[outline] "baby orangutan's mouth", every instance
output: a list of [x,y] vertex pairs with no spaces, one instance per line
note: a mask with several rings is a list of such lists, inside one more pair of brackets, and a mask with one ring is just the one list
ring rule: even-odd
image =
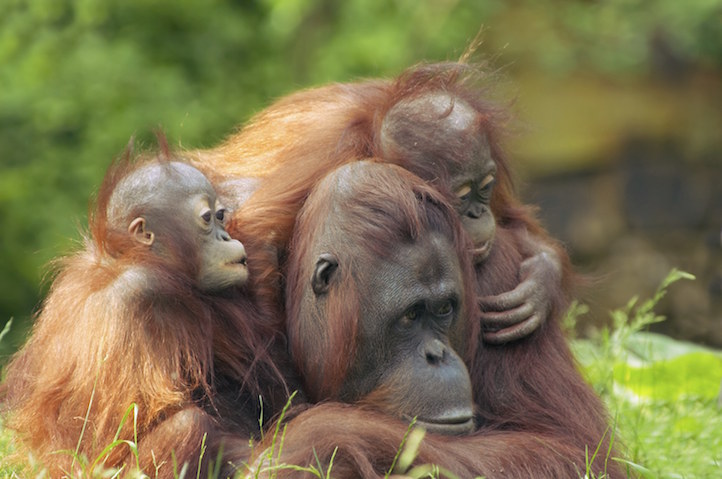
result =
[[234,260],[227,263],[227,265],[234,266],[234,265],[238,265],[246,267],[247,265],[247,256],[243,255]]

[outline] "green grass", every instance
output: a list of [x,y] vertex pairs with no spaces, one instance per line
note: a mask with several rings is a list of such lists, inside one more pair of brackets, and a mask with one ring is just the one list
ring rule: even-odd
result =
[[627,452],[627,458],[643,478],[722,478],[722,405],[720,401],[722,374],[722,351],[717,351],[645,331],[649,325],[665,319],[654,313],[654,307],[674,281],[695,279],[690,275],[673,269],[652,298],[642,301],[635,297],[623,308],[611,312],[613,328],[602,330],[590,339],[573,341],[573,346],[589,380],[605,401],[616,420],[618,431]]
[[[708,349],[647,332],[648,326],[664,319],[654,313],[654,307],[674,281],[694,279],[691,275],[673,269],[653,297],[644,301],[634,298],[623,308],[611,312],[613,327],[598,332],[593,338],[572,340],[573,348],[589,380],[607,404],[617,426],[617,435],[627,452],[625,462],[642,478],[709,478],[722,477],[722,406],[718,403],[722,376],[722,352]],[[425,465],[410,468],[416,444],[424,437],[417,429],[408,434],[397,458],[395,470],[417,478],[452,477],[439,467]],[[13,469],[4,459],[14,450],[13,435],[0,425],[0,478],[35,477],[39,470],[31,461],[19,470]],[[332,477],[332,465],[325,467],[321,464],[297,469],[310,472],[320,478]],[[575,305],[565,322],[571,330],[576,317],[586,311],[586,307]],[[278,442],[269,453],[269,460],[282,446],[283,428],[272,431]]]

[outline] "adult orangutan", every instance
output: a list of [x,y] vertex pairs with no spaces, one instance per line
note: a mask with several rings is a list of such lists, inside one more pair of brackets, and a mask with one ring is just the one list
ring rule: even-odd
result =
[[[285,465],[322,467],[322,473],[345,478],[383,477],[392,470],[396,454],[412,418],[429,432],[420,447],[415,464],[435,464],[461,477],[552,478],[584,476],[587,467],[585,445],[576,438],[595,433],[595,406],[600,404],[573,369],[559,362],[570,360],[562,354],[540,350],[542,360],[533,376],[520,379],[532,382],[538,378],[549,382],[550,393],[562,406],[581,407],[564,413],[585,418],[592,424],[575,424],[577,431],[549,427],[534,408],[523,427],[505,431],[504,425],[490,423],[479,410],[471,427],[456,356],[449,344],[461,350],[474,349],[478,343],[464,344],[479,335],[479,324],[474,318],[473,290],[476,282],[470,268],[470,255],[453,208],[424,181],[397,166],[358,161],[332,172],[313,189],[299,215],[290,248],[286,297],[290,348],[311,400],[319,403],[290,420],[283,434],[254,463],[262,477],[305,477],[297,470],[284,469]],[[560,381],[571,395],[581,394],[592,403],[588,408],[559,397],[553,382]],[[617,471],[614,465],[606,464],[606,449],[598,458],[589,460],[596,473]],[[513,256],[490,256],[487,261],[516,261]],[[456,437],[442,437],[438,434],[464,434]]]
[[[80,477],[98,472],[93,467],[140,469],[155,477],[175,477],[185,463],[194,471],[208,471],[222,444],[234,451],[233,461],[239,461],[249,454],[248,438],[258,433],[262,395],[266,412],[285,403],[284,382],[274,360],[274,326],[241,290],[248,277],[244,245],[230,238],[224,227],[228,215],[206,177],[194,167],[172,158],[164,142],[160,155],[133,160],[129,152],[110,167],[100,190],[83,249],[59,261],[59,272],[35,322],[30,339],[9,364],[3,392],[7,423],[54,477],[66,474]],[[124,415],[131,405],[137,406],[137,416],[130,414],[123,423]],[[137,458],[125,442],[137,444]]]
[[330,399],[364,404],[400,418],[414,418],[428,429],[448,434],[468,433],[475,429],[470,379],[464,363],[451,346],[449,337],[457,346],[466,342],[461,324],[468,324],[475,311],[473,273],[466,256],[455,211],[444,203],[439,194],[410,173],[395,166],[363,161],[346,165],[331,173],[314,190],[299,215],[290,248],[287,273],[287,326],[291,356],[302,378],[310,400],[316,402]]

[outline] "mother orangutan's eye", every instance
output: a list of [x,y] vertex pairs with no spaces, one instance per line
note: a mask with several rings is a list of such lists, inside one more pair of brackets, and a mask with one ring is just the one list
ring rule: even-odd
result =
[[436,312],[437,316],[447,316],[453,312],[453,305],[451,301],[447,301],[440,305],[440,306]]
[[418,317],[418,312],[416,308],[413,308],[406,311],[400,320],[400,324],[404,327],[409,327],[415,322]]

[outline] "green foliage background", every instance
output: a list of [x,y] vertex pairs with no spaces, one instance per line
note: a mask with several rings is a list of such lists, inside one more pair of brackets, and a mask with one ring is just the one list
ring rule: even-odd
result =
[[636,78],[653,81],[656,56],[649,42],[660,35],[670,40],[675,58],[718,75],[722,61],[722,7],[719,0],[670,0],[546,1],[378,0],[94,0],[3,0],[0,4],[0,296],[0,326],[14,316],[13,340],[4,342],[0,353],[7,354],[18,342],[49,282],[41,282],[49,260],[72,249],[84,224],[87,205],[111,159],[122,151],[131,136],[152,145],[152,128],[163,127],[172,143],[188,147],[213,146],[253,113],[285,93],[313,84],[392,75],[421,60],[457,59],[483,26],[481,54],[514,80],[533,77],[560,78],[582,71],[600,78]]

